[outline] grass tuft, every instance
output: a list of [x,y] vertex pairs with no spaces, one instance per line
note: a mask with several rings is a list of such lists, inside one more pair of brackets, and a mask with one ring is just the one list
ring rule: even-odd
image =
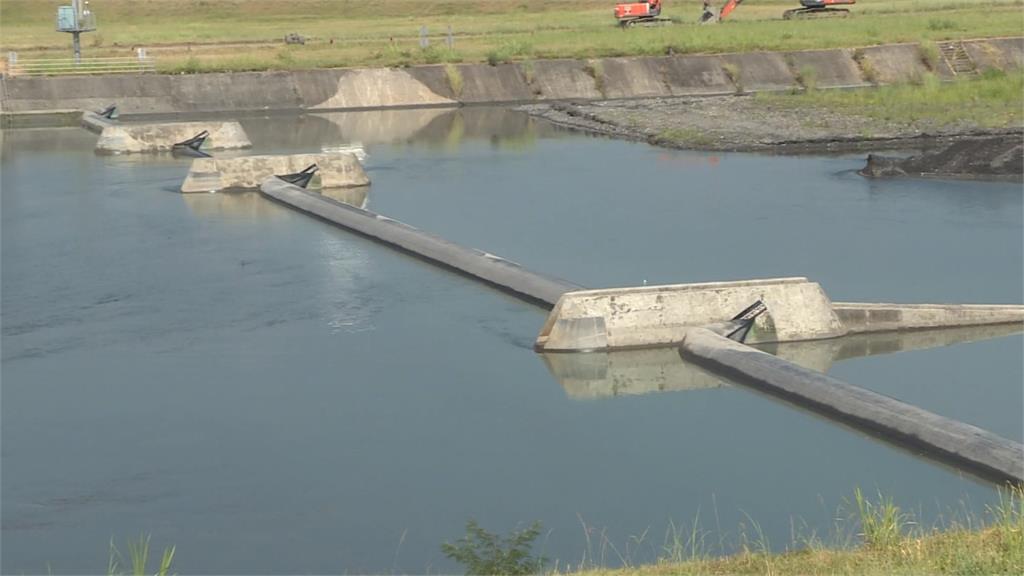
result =
[[[137,540],[129,539],[127,543],[132,576],[144,576],[148,574],[148,564],[150,549],[150,535],[140,534]],[[111,538],[107,574],[109,576],[123,576],[122,565],[125,560]],[[168,576],[172,565],[176,547],[172,546],[165,549],[161,557],[161,561],[157,569],[156,576]]]
[[449,63],[444,66],[447,79],[452,92],[456,98],[461,97],[463,89],[463,77],[460,70],[454,65]]
[[738,65],[731,63],[726,63],[721,66],[728,79],[734,84],[737,93],[743,93],[744,89],[741,78],[741,72]]
[[606,80],[602,61],[594,59],[588,60],[584,66],[584,71],[594,79],[596,89],[604,96],[606,96]]
[[918,44],[918,51],[921,60],[928,70],[933,72],[937,71],[940,65],[941,55],[938,45],[934,42],[925,40]]

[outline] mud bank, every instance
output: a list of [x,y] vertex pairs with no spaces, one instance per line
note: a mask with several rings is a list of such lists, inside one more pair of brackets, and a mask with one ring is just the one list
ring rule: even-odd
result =
[[924,122],[908,122],[896,124],[843,110],[815,110],[812,114],[803,109],[775,106],[751,95],[693,98],[658,98],[621,101],[583,102],[579,101],[523,105],[519,109],[560,126],[611,137],[642,141],[665,147],[719,151],[767,151],[787,153],[804,153],[878,150],[888,148],[944,148],[958,138],[997,137],[1019,140],[1024,131],[1024,127],[994,129],[963,123],[938,126]]
[[871,178],[920,177],[961,178],[1018,181],[1024,180],[1024,138],[1018,135],[1000,137],[978,138],[964,138],[940,149],[927,151],[921,154],[904,158],[874,155],[868,155],[866,166],[858,172],[863,176]]

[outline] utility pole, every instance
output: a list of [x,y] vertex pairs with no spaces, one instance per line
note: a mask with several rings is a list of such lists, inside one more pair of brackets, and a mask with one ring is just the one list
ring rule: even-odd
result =
[[95,18],[88,6],[88,0],[71,0],[71,5],[59,6],[57,10],[57,31],[72,33],[72,39],[74,59],[75,64],[79,64],[81,60],[81,33],[95,30]]
[[72,0],[72,6],[74,14],[74,21],[75,29],[72,33],[73,41],[73,46],[74,60],[75,64],[79,64],[81,59],[81,47],[80,36],[81,32],[80,25],[81,13],[80,0]]

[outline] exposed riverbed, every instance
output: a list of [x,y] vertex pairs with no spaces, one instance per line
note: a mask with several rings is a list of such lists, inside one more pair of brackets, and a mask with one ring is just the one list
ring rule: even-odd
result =
[[662,98],[585,102],[563,102],[522,106],[522,110],[562,126],[618,138],[641,141],[672,148],[718,151],[765,151],[777,153],[812,153],[883,150],[897,148],[931,148],[944,146],[958,138],[1000,135],[1019,142],[1022,136],[1022,126],[991,128],[968,122],[939,123],[922,120],[895,121],[871,117],[854,109],[806,108],[780,105],[754,95],[687,98]]

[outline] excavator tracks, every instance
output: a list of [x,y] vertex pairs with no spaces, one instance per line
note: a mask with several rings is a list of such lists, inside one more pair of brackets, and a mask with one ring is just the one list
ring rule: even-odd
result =
[[640,27],[638,26],[649,27],[662,26],[674,24],[674,20],[667,18],[637,18],[635,19],[620,21],[620,27],[625,28]]
[[844,17],[849,16],[849,10],[842,8],[808,8],[804,7],[785,11],[782,18],[786,20],[797,19],[825,18],[838,17]]

